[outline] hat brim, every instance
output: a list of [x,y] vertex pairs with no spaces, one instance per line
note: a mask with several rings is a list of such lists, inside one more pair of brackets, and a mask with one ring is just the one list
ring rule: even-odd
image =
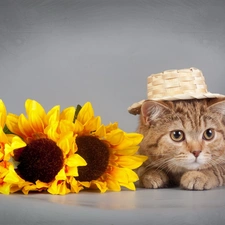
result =
[[150,100],[157,101],[171,101],[182,100],[199,99],[216,98],[224,98],[225,96],[225,95],[218,94],[214,93],[206,92],[208,93],[202,94],[197,95],[196,93],[192,95],[190,94],[184,94],[173,96],[174,97],[169,96],[169,97],[167,96],[159,98],[155,98],[143,100],[133,104],[129,107],[128,108],[128,112],[134,115],[140,114],[142,104],[146,101]]

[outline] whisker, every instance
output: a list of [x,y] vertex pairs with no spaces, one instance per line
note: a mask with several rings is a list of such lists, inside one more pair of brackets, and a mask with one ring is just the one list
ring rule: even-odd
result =
[[157,171],[161,171],[166,169],[168,168],[168,164],[170,164],[170,162],[174,160],[172,157],[172,160],[169,156],[167,159],[163,158],[161,158],[151,163],[148,167],[149,168],[153,168]]

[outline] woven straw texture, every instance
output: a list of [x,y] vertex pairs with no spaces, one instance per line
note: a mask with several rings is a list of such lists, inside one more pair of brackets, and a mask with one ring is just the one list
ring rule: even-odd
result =
[[[205,79],[202,73],[199,69],[192,67],[192,68],[177,70],[167,70],[161,73],[153,74],[147,78],[147,100],[182,100],[195,99],[212,98],[216,98],[225,97],[225,96],[218,94],[214,94],[207,91],[207,86],[205,82]],[[128,111],[132,114],[137,115],[135,114],[140,114],[140,109],[142,105],[145,100],[135,103],[128,108]]]
[[194,95],[199,94],[206,94],[207,92],[207,87],[205,83],[205,80],[200,70],[195,69],[193,68],[189,68],[191,69],[175,70],[168,70],[158,74],[154,74],[148,77],[147,81],[148,81],[147,87],[148,93],[147,92],[148,99],[161,99],[165,97],[169,98],[173,98],[177,95],[184,95],[185,98],[186,93],[189,97],[193,92]]

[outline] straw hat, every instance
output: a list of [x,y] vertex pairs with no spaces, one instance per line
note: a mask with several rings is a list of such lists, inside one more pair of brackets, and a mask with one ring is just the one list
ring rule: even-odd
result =
[[[225,97],[224,95],[216,94],[211,93],[207,91],[207,86],[204,77],[202,73],[199,69],[193,67],[188,69],[174,70],[167,70],[161,73],[155,74],[150,75],[147,79],[147,100],[182,100],[195,99],[214,98],[218,98]],[[129,113],[136,115],[136,114],[140,114],[140,110],[142,105],[145,100],[135,103],[128,108]]]

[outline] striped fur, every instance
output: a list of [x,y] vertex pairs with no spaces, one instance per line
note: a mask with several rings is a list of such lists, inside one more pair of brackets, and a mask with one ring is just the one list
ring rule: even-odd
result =
[[[174,186],[180,186],[185,189],[201,190],[214,188],[225,184],[225,99],[205,99],[201,100],[165,101],[160,102],[152,101],[146,101],[142,106],[140,118],[140,123],[137,131],[143,134],[144,138],[140,145],[139,153],[150,157],[138,170],[138,174],[140,178],[140,186],[147,188],[160,188]],[[174,131],[178,131],[184,134],[184,138],[180,141],[176,141],[172,140]],[[212,139],[206,140],[205,135],[208,139],[208,135],[211,135]]]

